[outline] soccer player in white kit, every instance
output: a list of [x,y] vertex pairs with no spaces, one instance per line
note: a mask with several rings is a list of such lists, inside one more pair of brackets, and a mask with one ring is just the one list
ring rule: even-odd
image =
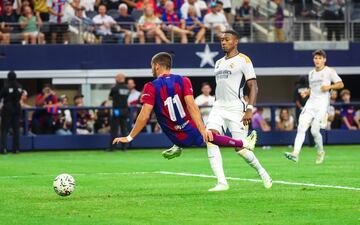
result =
[[340,78],[335,70],[327,66],[326,65],[326,53],[322,50],[317,50],[313,52],[313,60],[315,67],[314,69],[310,71],[308,77],[310,90],[309,92],[310,96],[305,105],[300,115],[296,138],[295,137],[294,149],[292,153],[286,152],[284,154],[286,158],[295,162],[298,162],[299,156],[305,137],[306,132],[311,125],[311,133],[314,138],[317,150],[316,164],[320,164],[323,162],[325,154],[323,147],[323,139],[320,130],[325,128],[327,120],[327,112],[330,101],[330,90],[342,89],[344,85],[341,78]]
[[[238,139],[246,138],[248,131],[248,126],[251,121],[253,106],[256,100],[258,90],[255,72],[251,60],[245,55],[238,52],[237,47],[239,41],[239,37],[237,33],[233,31],[224,31],[221,36],[221,45],[224,52],[225,56],[217,61],[215,65],[216,88],[215,93],[216,99],[210,114],[206,125],[207,129],[219,134],[223,134],[223,130],[229,129],[233,138]],[[222,162],[222,158],[219,147],[213,144],[208,144],[207,147],[210,164],[214,174],[217,178],[217,185],[213,188],[208,191],[225,191],[229,189],[227,181],[225,177]],[[261,165],[253,152],[244,148],[242,149],[235,149],[237,154],[244,158],[245,161],[256,170],[263,181],[265,188],[270,188],[272,185],[272,180],[266,171]],[[249,102],[245,103],[243,91],[245,84],[249,87]]]

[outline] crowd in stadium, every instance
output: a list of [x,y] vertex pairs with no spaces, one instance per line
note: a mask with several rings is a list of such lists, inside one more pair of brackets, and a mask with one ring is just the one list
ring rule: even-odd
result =
[[[282,42],[286,41],[286,37],[291,29],[283,24],[285,18],[293,18],[296,36],[302,35],[303,40],[311,40],[309,20],[315,19],[329,21],[325,24],[328,40],[336,39],[340,40],[344,32],[344,23],[339,23],[335,21],[344,21],[345,0],[268,0],[264,7],[262,0],[244,0],[240,1],[222,0],[105,0],[18,0],[0,0],[0,38],[1,44],[17,43],[28,44],[61,43],[65,44],[72,43],[145,43],[149,42],[162,43],[178,42],[183,43],[193,42],[200,43],[211,40],[216,40],[218,33],[228,28],[232,28],[240,33],[243,41],[251,40],[253,21],[267,21],[265,28],[271,25],[274,36],[274,41]],[[359,0],[352,0],[353,18],[357,19],[359,15]]]
[[[34,134],[49,134],[68,135],[73,134],[73,123],[76,123],[76,134],[91,134],[98,133],[103,134],[110,133],[111,127],[112,116],[115,116],[111,109],[111,101],[105,99],[101,105],[108,108],[95,110],[87,109],[80,109],[76,110],[76,121],[73,121],[73,116],[70,109],[63,109],[68,106],[79,107],[84,106],[84,95],[78,95],[74,96],[71,105],[69,98],[65,95],[57,96],[55,92],[50,85],[45,85],[42,92],[37,95],[35,101],[35,105],[29,105],[27,102],[27,92],[24,91],[20,101],[23,109],[35,106],[41,107],[29,114],[29,118],[30,132]],[[355,130],[360,129],[360,110],[350,103],[351,95],[350,90],[344,89],[339,94],[336,90],[331,92],[331,105],[328,110],[328,117],[326,122],[325,120],[326,129],[342,129]],[[308,98],[303,93],[306,84],[302,83],[302,78],[295,88],[294,102],[297,108],[278,108],[275,119],[276,124],[275,129],[282,131],[290,131],[295,130],[300,113]],[[127,129],[129,129],[137,117],[138,111],[141,105],[140,98],[141,93],[136,89],[136,85],[134,79],[127,79],[126,83],[119,83],[128,89],[128,92],[124,92],[124,98],[128,100],[123,107],[130,113],[126,113]],[[206,121],[215,100],[215,96],[211,96],[212,88],[209,83],[203,83],[201,90],[202,94],[196,97],[195,102],[200,107],[200,111],[204,120]],[[269,110],[265,108],[260,107],[256,108],[252,122],[252,128],[258,130],[266,132],[271,131]],[[153,133],[161,132],[154,115],[153,114],[144,132]]]

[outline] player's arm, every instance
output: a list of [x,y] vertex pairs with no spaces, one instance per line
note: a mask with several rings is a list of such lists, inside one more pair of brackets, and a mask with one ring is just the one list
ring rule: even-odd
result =
[[321,87],[321,91],[325,91],[334,90],[342,89],[344,87],[344,83],[341,81],[339,81],[331,85],[326,85]]
[[184,97],[186,105],[191,117],[195,123],[196,126],[202,135],[204,139],[204,141],[208,142],[209,141],[213,141],[213,138],[210,132],[207,132],[206,128],[202,120],[202,119],[199,108],[198,107],[195,102],[193,95],[188,95]]
[[253,107],[249,107],[254,105],[256,101],[258,90],[257,82],[256,79],[251,79],[247,81],[247,85],[249,90],[249,95],[248,107],[246,110],[245,114],[243,118],[243,123],[245,126],[252,122],[251,121],[253,114],[252,109],[253,111]]
[[145,103],[142,107],[142,108],[137,118],[134,126],[130,133],[127,137],[122,137],[116,138],[113,140],[113,144],[116,144],[120,142],[125,143],[132,141],[142,130],[146,125],[148,121],[150,118],[151,113],[153,109],[153,105],[147,104]]

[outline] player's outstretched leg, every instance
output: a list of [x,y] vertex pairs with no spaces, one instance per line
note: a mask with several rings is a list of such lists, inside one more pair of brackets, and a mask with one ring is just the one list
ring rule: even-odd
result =
[[182,152],[182,148],[176,145],[175,145],[169,149],[166,150],[162,152],[162,156],[167,159],[169,159],[169,160],[180,156]]
[[236,139],[225,136],[220,135],[213,132],[213,139],[212,143],[218,145],[218,146],[229,147],[245,148],[252,151],[254,150],[257,139],[257,134],[255,130],[253,130],[249,136],[248,136],[244,139]]

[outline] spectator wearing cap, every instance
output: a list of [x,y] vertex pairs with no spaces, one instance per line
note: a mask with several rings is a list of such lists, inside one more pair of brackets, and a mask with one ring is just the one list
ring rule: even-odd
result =
[[144,32],[140,30],[138,26],[135,22],[134,18],[129,15],[128,14],[128,7],[126,4],[122,3],[123,4],[120,4],[118,9],[119,15],[115,20],[120,26],[125,34],[124,40],[125,44],[129,44],[130,43],[132,38],[138,38],[140,43],[145,43],[145,39]]
[[[93,131],[93,125],[94,117],[91,113],[90,110],[84,109],[78,109],[76,115],[77,115],[76,120],[76,133],[82,135],[87,135],[92,133]],[[84,96],[82,94],[74,96],[74,99],[73,99],[75,106],[80,108],[84,106]]]
[[[122,73],[117,74],[115,79],[117,83],[111,89],[109,96],[109,100],[112,100],[113,110],[112,109],[111,127],[111,131],[110,150],[114,150],[114,146],[112,144],[113,139],[119,136],[119,126],[121,131],[121,136],[128,136],[128,131],[127,127],[129,116],[128,100],[130,92],[125,82],[125,75]],[[122,149],[125,150],[127,146],[122,143]]]
[[10,71],[7,76],[7,80],[5,86],[1,89],[0,94],[0,101],[3,100],[3,106],[1,110],[1,139],[0,154],[7,154],[7,137],[10,127],[13,131],[13,153],[18,153],[20,148],[19,144],[20,132],[20,123],[21,109],[20,100],[22,93],[22,86],[17,82],[16,78],[16,74],[14,71]]
[[58,106],[63,108],[61,109],[59,109],[58,112],[59,115],[57,119],[55,124],[56,128],[56,134],[59,135],[70,135],[73,133],[71,132],[72,120],[71,113],[69,109],[64,109],[64,108],[69,106],[69,104],[68,97],[65,95],[61,95],[59,99],[59,103]]
[[49,134],[53,133],[54,129],[53,128],[53,116],[54,112],[53,110],[56,106],[58,102],[58,100],[55,93],[50,84],[45,84],[42,90],[42,92],[37,95],[35,99],[35,104],[38,108],[34,113],[32,119],[32,132],[35,134]]
[[352,103],[350,102],[351,96],[351,94],[349,90],[347,89],[345,89],[340,92],[340,95],[344,105],[342,106],[341,110],[341,114],[342,122],[341,129],[355,130],[360,129],[360,123],[358,119],[357,117],[356,119],[356,110],[354,106],[350,104]]
[[218,38],[219,38],[222,32],[229,28],[229,25],[226,18],[222,12],[221,14],[221,5],[216,3],[217,2],[213,2],[210,4],[211,10],[211,12],[205,15],[204,19],[204,23],[207,29],[210,30],[215,33]]

